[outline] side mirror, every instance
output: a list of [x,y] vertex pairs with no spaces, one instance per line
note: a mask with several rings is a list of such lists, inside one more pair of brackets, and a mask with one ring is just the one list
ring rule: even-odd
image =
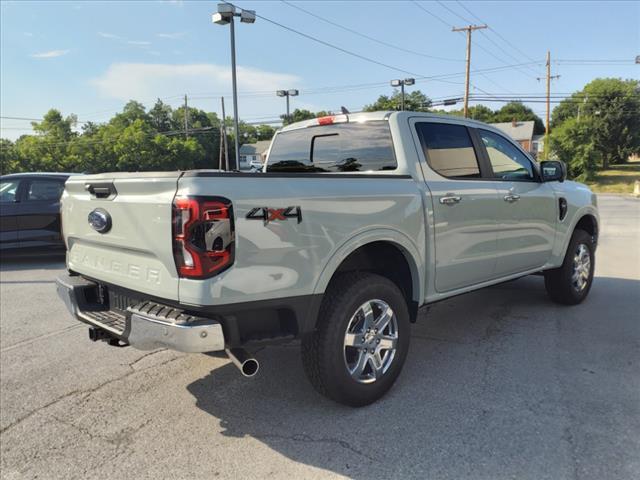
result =
[[540,163],[541,169],[542,178],[543,182],[548,182],[555,181],[564,182],[567,177],[567,169],[565,163],[561,161],[544,161]]

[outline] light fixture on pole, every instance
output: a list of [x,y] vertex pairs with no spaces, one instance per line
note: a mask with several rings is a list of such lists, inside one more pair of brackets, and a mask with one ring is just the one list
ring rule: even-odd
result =
[[276,91],[276,95],[280,97],[286,97],[286,119],[290,121],[290,104],[289,97],[294,96],[298,96],[300,92],[296,89],[291,89],[289,90],[280,90]]
[[256,18],[255,11],[249,10],[241,10],[238,14],[234,5],[226,3],[218,3],[217,13],[212,14],[212,22],[219,25],[230,24],[231,53],[232,73],[233,104],[234,114],[234,136],[235,158],[235,169],[239,169],[239,129],[237,91],[236,66],[235,39],[234,17],[239,17],[242,23],[254,23]]
[[391,86],[396,87],[401,87],[401,110],[404,111],[405,109],[405,91],[404,86],[410,86],[415,84],[415,78],[408,78],[403,80],[401,79],[395,79],[390,82]]

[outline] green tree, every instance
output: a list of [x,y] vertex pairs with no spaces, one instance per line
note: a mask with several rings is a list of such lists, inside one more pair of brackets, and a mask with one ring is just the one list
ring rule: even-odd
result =
[[275,128],[269,125],[260,125],[256,127],[256,132],[257,140],[261,141],[264,140],[271,140],[276,132]]
[[20,166],[21,162],[16,148],[14,143],[7,139],[0,139],[0,175],[3,175],[20,171]]
[[533,112],[533,110],[520,102],[508,102],[493,114],[492,123],[510,122],[514,120],[518,122],[530,121],[534,121],[534,134],[541,134],[545,132],[544,124],[541,118]]
[[280,116],[283,122],[283,125],[286,125],[297,122],[316,118],[318,116],[311,111],[304,109],[300,109],[296,108],[290,115],[288,119],[286,114]]
[[612,78],[595,79],[588,84],[580,91],[575,93],[569,98],[564,100],[554,109],[551,124],[552,130],[571,118],[575,118],[582,122],[589,124],[594,136],[595,146],[599,153],[602,163],[602,168],[607,169],[612,164],[622,163],[626,162],[631,154],[640,152],[640,80],[624,80]]
[[574,118],[569,118],[557,128],[553,130],[550,136],[551,150],[558,159],[563,161],[567,164],[569,177],[580,181],[586,181],[591,180],[594,176],[596,171],[600,153],[596,147],[593,125],[588,122],[581,122]]
[[[380,95],[374,103],[364,106],[363,110],[368,112],[375,111],[400,110],[402,101],[401,100],[401,92],[398,90],[394,90],[394,93],[390,96],[384,95]],[[419,90],[415,90],[410,92],[405,92],[405,110],[410,111],[419,111],[424,112],[428,111],[432,102],[428,97]]]
[[[484,105],[478,104],[480,105],[469,106],[468,118],[475,120],[481,121],[487,123],[492,123],[494,119],[495,112],[490,108]],[[429,111],[431,111],[435,113],[442,114],[458,116],[462,117],[465,114],[463,109],[447,111],[434,109]]]
[[161,132],[166,132],[172,130],[172,109],[170,105],[165,104],[158,98],[153,108],[149,112],[150,120],[152,125],[156,131]]

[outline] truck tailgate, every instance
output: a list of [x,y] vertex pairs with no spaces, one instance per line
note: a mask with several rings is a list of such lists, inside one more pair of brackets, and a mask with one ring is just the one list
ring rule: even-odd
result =
[[[172,202],[176,192],[180,172],[152,172],[144,173],[107,174],[72,177],[67,181],[62,200],[62,229],[67,242],[69,269],[94,279],[166,299],[178,300],[178,278],[172,251]],[[110,227],[101,233],[89,221],[89,214],[98,211],[98,227],[106,215],[110,220]]]

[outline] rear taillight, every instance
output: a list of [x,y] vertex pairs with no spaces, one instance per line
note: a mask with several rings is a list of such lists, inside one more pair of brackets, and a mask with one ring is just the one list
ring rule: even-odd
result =
[[233,213],[231,202],[227,198],[215,197],[189,196],[191,197],[175,197],[173,204],[173,249],[174,257],[179,276],[189,278],[207,278],[215,275],[232,265],[234,260],[235,240]]

